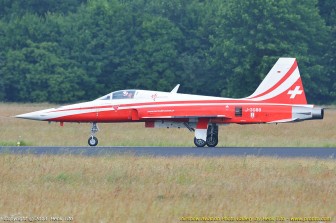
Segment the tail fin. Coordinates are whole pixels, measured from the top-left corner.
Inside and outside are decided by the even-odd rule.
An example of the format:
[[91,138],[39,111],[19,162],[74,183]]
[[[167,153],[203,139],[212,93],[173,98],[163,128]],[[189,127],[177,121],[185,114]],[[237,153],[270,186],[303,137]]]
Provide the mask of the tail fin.
[[273,103],[296,104],[307,104],[307,102],[303,86],[298,67],[297,63],[295,58],[279,58],[278,60],[261,83],[254,93],[247,98],[252,100]]

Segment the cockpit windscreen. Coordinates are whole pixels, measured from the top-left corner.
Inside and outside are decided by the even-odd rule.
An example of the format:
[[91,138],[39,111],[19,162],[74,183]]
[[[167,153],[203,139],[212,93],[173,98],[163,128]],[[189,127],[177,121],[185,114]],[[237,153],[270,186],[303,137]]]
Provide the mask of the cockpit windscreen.
[[101,97],[95,100],[109,100],[126,99],[133,99],[136,92],[136,90],[119,90],[121,91],[116,91]]
[[112,97],[113,101],[115,99],[133,99],[135,94],[135,90],[123,90],[119,91],[113,92]]

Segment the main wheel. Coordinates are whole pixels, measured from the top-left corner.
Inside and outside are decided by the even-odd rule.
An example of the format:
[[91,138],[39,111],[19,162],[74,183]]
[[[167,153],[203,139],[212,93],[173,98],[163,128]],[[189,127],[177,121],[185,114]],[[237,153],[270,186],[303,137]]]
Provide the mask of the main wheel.
[[96,137],[92,136],[88,139],[88,144],[91,146],[96,146],[98,143],[98,139]]
[[215,134],[211,134],[207,136],[206,143],[208,147],[215,147],[218,143],[218,136]]
[[194,144],[198,147],[204,147],[206,145],[206,141],[205,141],[201,139],[197,139],[195,136],[194,138]]

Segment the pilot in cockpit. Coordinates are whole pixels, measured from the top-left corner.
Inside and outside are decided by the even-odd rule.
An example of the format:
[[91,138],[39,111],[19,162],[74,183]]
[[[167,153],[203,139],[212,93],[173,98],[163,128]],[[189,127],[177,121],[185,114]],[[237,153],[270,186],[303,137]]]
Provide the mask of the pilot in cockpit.
[[123,98],[133,98],[133,93],[132,92],[124,91],[123,92]]
[[128,91],[123,91],[123,98],[127,98],[128,96]]
[[133,98],[133,93],[131,92],[129,92],[127,96],[129,98]]

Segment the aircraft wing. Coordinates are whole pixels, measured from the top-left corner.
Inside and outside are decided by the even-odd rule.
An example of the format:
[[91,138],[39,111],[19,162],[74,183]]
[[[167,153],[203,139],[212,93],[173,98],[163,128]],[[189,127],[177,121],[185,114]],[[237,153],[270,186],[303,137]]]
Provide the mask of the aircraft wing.
[[136,113],[137,113],[139,119],[179,119],[202,118],[223,118],[230,119],[229,112],[224,110],[221,107],[217,106],[215,107],[197,107],[193,108],[185,107],[172,107],[156,108],[136,109]]
[[139,118],[142,119],[165,119],[169,118],[176,119],[193,118],[223,118],[230,119],[232,118],[224,115],[214,115],[210,114],[208,115],[201,115],[197,116],[193,115],[175,116],[144,116]]

